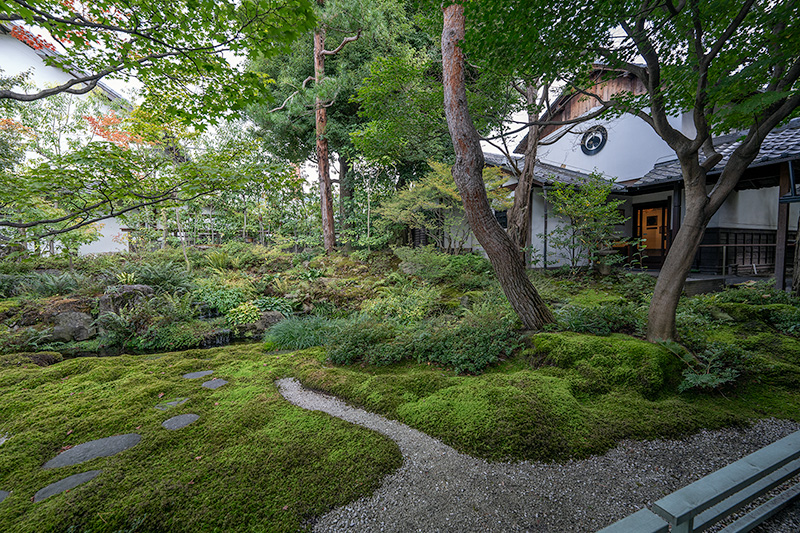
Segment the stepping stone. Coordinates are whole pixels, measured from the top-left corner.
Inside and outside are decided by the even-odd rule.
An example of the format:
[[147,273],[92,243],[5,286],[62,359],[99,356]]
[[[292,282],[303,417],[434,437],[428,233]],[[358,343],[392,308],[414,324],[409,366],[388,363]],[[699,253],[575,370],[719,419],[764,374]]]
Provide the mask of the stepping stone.
[[10,435],[6,434],[0,434],[0,446],[10,438]]
[[34,502],[39,502],[49,497],[74,488],[93,479],[103,471],[100,470],[90,471],[73,475],[49,485],[36,492],[33,499]]
[[43,469],[49,469],[79,464],[97,458],[111,456],[126,450],[134,446],[140,442],[141,436],[137,434],[131,434],[119,435],[91,441],[78,445],[63,452],[43,465]]
[[0,490],[0,502],[1,502],[8,497],[11,493],[8,491]]
[[171,408],[182,404],[189,400],[186,396],[181,398],[176,398],[176,400],[171,401],[162,403],[155,406],[155,408],[164,411]]
[[208,370],[206,371],[200,371],[188,373],[183,375],[182,377],[186,379],[192,379],[201,378],[212,374],[213,372],[212,370]]
[[176,430],[185,427],[199,419],[199,415],[193,414],[182,414],[171,418],[165,421],[161,424],[165,429],[172,430]]
[[216,389],[228,383],[228,381],[218,378],[213,379],[202,383],[202,387],[210,389]]

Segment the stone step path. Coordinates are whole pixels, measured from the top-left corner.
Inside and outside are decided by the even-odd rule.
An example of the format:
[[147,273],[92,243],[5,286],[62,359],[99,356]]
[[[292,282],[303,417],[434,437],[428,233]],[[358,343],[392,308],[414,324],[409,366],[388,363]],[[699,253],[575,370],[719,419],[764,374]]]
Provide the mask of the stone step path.
[[[116,455],[137,445],[143,439],[140,435],[133,433],[103,438],[83,443],[66,450],[44,464],[42,469],[52,469],[80,464],[95,459]],[[50,484],[36,492],[33,498],[34,503],[40,502],[52,496],[74,488],[91,480],[101,474],[103,470],[93,470],[70,476]],[[172,431],[181,429],[199,420],[200,415],[188,413],[175,416],[161,423],[163,428]],[[181,397],[174,400],[157,404],[154,408],[164,411],[188,402],[189,397]],[[203,383],[202,387],[213,390],[226,385],[228,381],[217,378]],[[188,373],[183,375],[183,379],[196,379],[205,377],[213,374],[213,370],[207,370]],[[0,504],[13,493],[9,491],[0,490]],[[5,434],[0,434],[0,446],[10,437]]]

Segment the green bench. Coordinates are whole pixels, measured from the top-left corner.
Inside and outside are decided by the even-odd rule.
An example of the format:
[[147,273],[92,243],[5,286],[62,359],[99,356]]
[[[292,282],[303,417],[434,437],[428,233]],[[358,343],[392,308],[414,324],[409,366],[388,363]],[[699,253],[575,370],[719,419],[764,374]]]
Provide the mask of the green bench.
[[[643,509],[603,529],[600,533],[664,533],[671,529],[671,533],[689,533],[702,531],[800,473],[800,430],[659,500],[652,505],[652,510]],[[747,532],[772,516],[800,495],[800,483],[797,483],[725,528],[722,533]]]

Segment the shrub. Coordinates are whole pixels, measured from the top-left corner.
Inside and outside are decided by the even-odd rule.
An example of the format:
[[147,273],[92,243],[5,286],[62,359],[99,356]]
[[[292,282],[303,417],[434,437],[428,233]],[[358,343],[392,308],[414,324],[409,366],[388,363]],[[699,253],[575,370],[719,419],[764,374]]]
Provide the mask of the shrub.
[[343,323],[337,328],[331,330],[329,338],[325,339],[328,346],[327,353],[329,359],[336,364],[352,364],[358,362],[365,362],[376,365],[388,364],[402,360],[406,357],[406,350],[402,342],[392,343],[398,332],[398,327],[384,322],[379,322],[366,316],[361,316]]
[[594,306],[582,306],[568,305],[554,311],[557,323],[546,328],[550,330],[571,331],[579,333],[589,333],[606,336],[612,333],[621,333],[641,335],[645,328],[646,321],[643,309],[631,304],[609,304]]
[[488,260],[476,254],[451,255],[438,252],[431,246],[418,248],[398,247],[392,251],[406,264],[406,270],[421,278],[434,283],[452,283],[459,287],[467,290],[482,287],[490,283],[493,278],[491,265]]
[[254,323],[261,318],[261,311],[255,303],[249,301],[227,311],[226,316],[227,323],[231,326],[235,326]]
[[81,274],[75,273],[65,273],[58,275],[43,273],[34,273],[26,276],[17,289],[18,293],[44,297],[59,295],[69,294],[76,291],[83,285],[89,283],[90,278]]
[[158,292],[179,293],[188,292],[193,288],[189,274],[184,267],[179,265],[172,261],[165,262],[157,262],[129,265],[125,271],[134,275],[138,283],[153,287]]
[[274,325],[265,333],[265,341],[276,348],[291,349],[303,349],[324,345],[330,336],[339,325],[337,321],[329,320],[325,318],[312,316],[301,318],[290,318]]
[[262,297],[257,299],[253,302],[261,312],[272,311],[280,312],[284,317],[289,318],[293,313],[292,303],[284,298],[276,297]]
[[24,276],[13,274],[0,274],[0,298],[10,298],[18,294],[18,289],[24,280]]
[[441,292],[434,287],[422,287],[407,289],[403,287],[396,290],[388,287],[381,287],[383,296],[366,302],[362,305],[362,312],[369,317],[394,321],[401,324],[412,324],[420,321],[431,314],[435,308],[438,301],[441,297]]
[[132,348],[143,351],[172,351],[193,348],[200,346],[207,335],[215,330],[214,325],[201,321],[174,323],[166,325],[153,325],[143,334],[133,337],[127,345]]
[[711,342],[704,351],[696,355],[693,361],[688,363],[689,367],[683,371],[683,380],[677,389],[681,392],[692,389],[705,390],[717,390],[724,386],[734,383],[741,374],[745,371],[749,357],[746,352],[737,346],[731,344]]
[[230,310],[252,299],[254,295],[254,291],[251,284],[244,282],[235,283],[229,282],[227,283],[219,279],[202,279],[197,282],[197,287],[193,290],[192,294],[195,299],[207,305],[219,313],[224,314]]

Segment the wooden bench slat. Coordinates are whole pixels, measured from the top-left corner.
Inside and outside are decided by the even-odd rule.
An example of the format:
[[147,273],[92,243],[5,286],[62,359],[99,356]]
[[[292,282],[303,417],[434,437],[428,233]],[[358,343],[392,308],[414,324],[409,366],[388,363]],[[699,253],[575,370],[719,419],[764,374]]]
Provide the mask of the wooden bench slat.
[[683,524],[690,521],[695,516],[756,481],[800,457],[800,432],[796,432],[681,489],[653,503],[653,511],[674,525]]
[[800,497],[800,482],[749,513],[724,529],[719,533],[747,533],[760,524],[777,513],[784,507],[799,497]]
[[603,529],[599,533],[667,533],[669,529],[669,524],[659,517],[647,509],[641,509],[635,513],[626,517]]
[[791,463],[777,470],[768,476],[745,488],[711,508],[696,516],[694,523],[694,531],[703,531],[721,519],[731,514],[770,490],[796,475],[800,470],[800,460],[796,460]]

